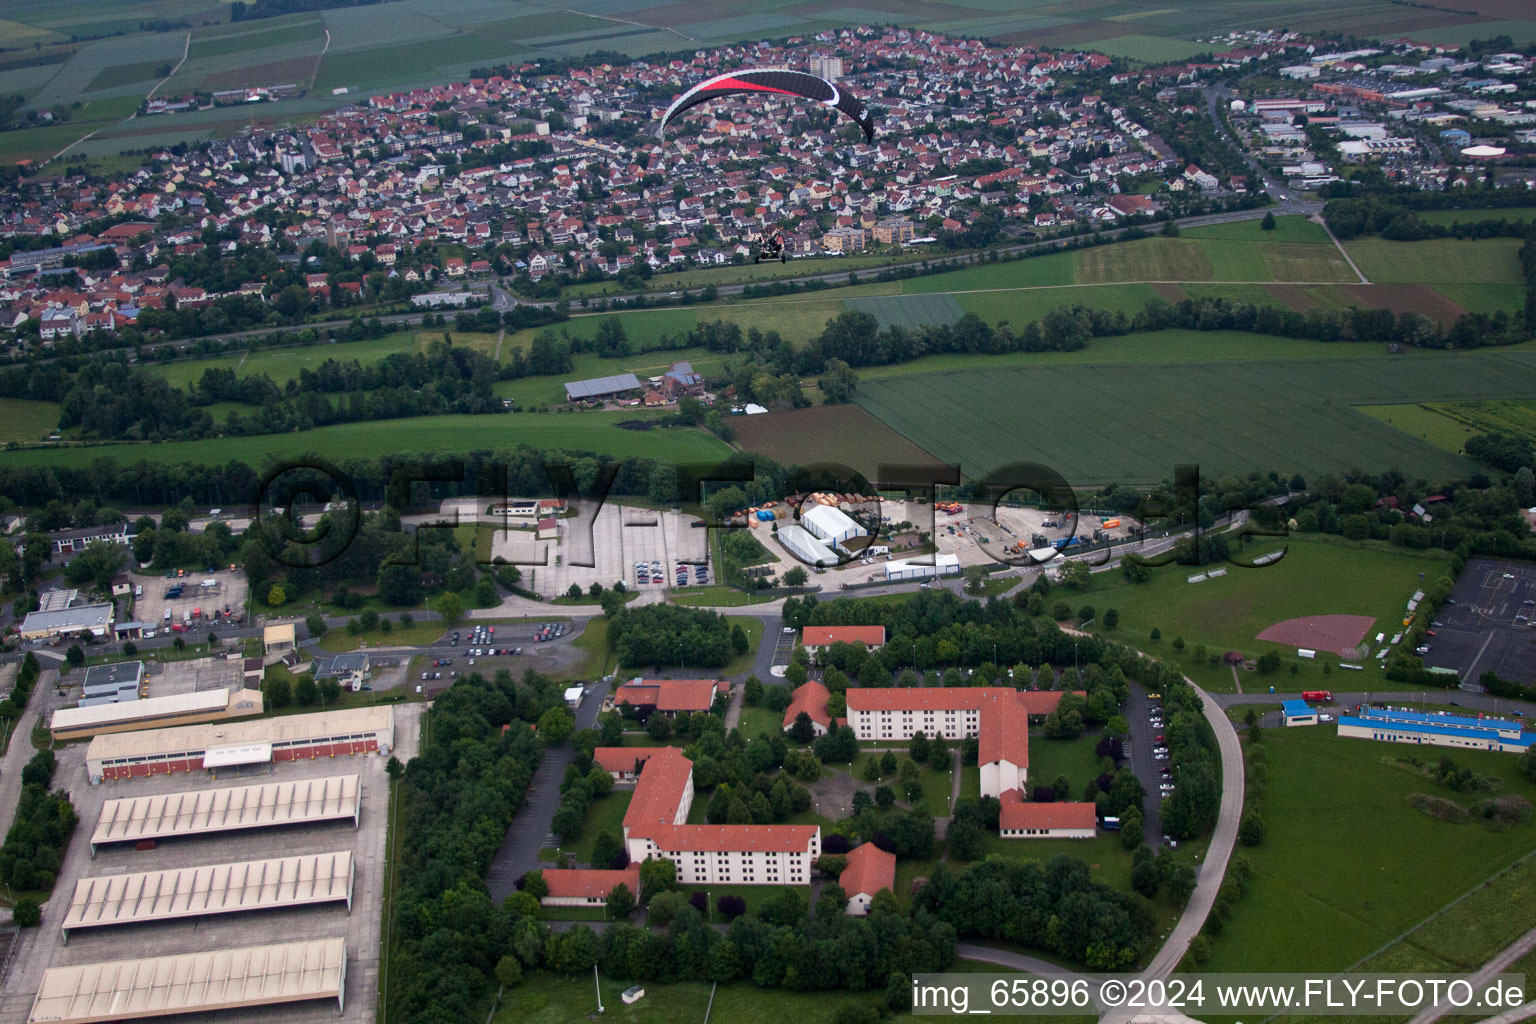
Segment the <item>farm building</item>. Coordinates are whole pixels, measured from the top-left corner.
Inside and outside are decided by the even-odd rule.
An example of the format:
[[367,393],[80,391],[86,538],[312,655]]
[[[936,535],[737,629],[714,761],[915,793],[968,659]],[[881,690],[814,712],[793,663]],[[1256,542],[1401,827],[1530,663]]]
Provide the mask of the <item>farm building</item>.
[[820,654],[823,649],[837,643],[859,643],[864,645],[866,649],[872,651],[885,646],[885,626],[874,626],[807,626],[802,629],[802,644],[814,659]]
[[774,536],[790,555],[799,561],[812,566],[833,566],[839,564],[839,557],[822,541],[803,527],[796,525],[789,525],[778,530]]
[[1001,797],[1000,834],[1003,838],[1093,838],[1096,833],[1096,804],[1089,802],[1025,802],[1018,790],[1009,790]]
[[28,613],[20,626],[19,635],[22,640],[44,640],[59,636],[69,636],[86,633],[98,638],[108,638],[112,635],[115,606],[109,603],[79,605],[49,610],[41,610]]
[[641,387],[641,383],[632,372],[572,382],[564,383],[568,401],[599,401],[637,390]]
[[82,686],[81,698],[78,702],[79,708],[87,708],[99,705],[136,701],[141,697],[144,684],[144,664],[138,661],[93,666],[87,669]]
[[895,560],[884,563],[884,573],[887,581],[909,580],[956,574],[960,572],[958,555],[941,553],[912,559]]
[[623,838],[632,862],[638,863],[655,856],[676,862],[678,882],[691,884],[804,885],[810,882],[810,870],[821,851],[819,825],[728,825],[686,824],[694,795],[691,761],[675,747],[659,748],[645,761],[622,824]]
[[1524,731],[1521,723],[1498,719],[1440,713],[1428,713],[1364,707],[1357,716],[1339,716],[1338,735],[1342,737],[1503,752],[1522,753],[1536,741],[1536,733]]
[[847,854],[846,866],[839,876],[839,884],[848,898],[846,913],[850,915],[862,916],[867,914],[874,895],[882,890],[894,891],[896,862],[895,854],[881,849],[871,842],[866,842]]
[[851,517],[834,506],[818,504],[801,512],[800,524],[813,535],[831,547],[835,547],[855,537],[868,536],[868,531]]
[[388,754],[393,747],[393,708],[383,705],[246,721],[196,725],[96,735],[86,753],[88,778],[91,783],[181,771],[210,770],[301,759],[363,753]]
[[1282,700],[1282,713],[1285,727],[1289,727],[1318,724],[1318,712],[1303,700],[1297,699]]
[[793,690],[790,703],[786,709],[781,727],[787,732],[801,713],[807,714],[811,721],[814,734],[818,736],[824,735],[832,725],[833,720],[826,707],[831,694],[824,685],[814,680],[810,680]]
[[87,707],[65,708],[54,711],[50,723],[50,732],[55,742],[89,738],[96,735],[186,725],[259,715],[263,707],[261,691],[255,690],[230,691],[215,689],[190,692],[123,702],[109,702]]
[[710,679],[663,679],[647,680],[635,678],[619,687],[614,696],[615,705],[630,705],[639,710],[651,710],[673,718],[680,712],[709,712],[717,693],[728,693],[729,682]]
[[618,870],[590,869],[544,869],[542,875],[549,892],[539,900],[543,906],[605,906],[612,891],[621,883],[627,887],[632,896],[638,898],[640,890],[640,869],[638,863],[632,863],[627,868]]

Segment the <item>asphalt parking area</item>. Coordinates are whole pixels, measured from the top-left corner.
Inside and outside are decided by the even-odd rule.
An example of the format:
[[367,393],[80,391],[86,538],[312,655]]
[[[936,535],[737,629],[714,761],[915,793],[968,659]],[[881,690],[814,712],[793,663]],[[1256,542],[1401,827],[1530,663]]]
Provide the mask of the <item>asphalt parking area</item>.
[[1479,676],[1490,669],[1502,678],[1529,684],[1536,683],[1536,631],[1531,622],[1536,619],[1536,567],[1526,563],[1477,557],[1466,565],[1452,593],[1452,602],[1442,607],[1432,628],[1435,635],[1425,639],[1431,651],[1422,658],[1426,666],[1451,668],[1460,673],[1463,685],[1476,684]]

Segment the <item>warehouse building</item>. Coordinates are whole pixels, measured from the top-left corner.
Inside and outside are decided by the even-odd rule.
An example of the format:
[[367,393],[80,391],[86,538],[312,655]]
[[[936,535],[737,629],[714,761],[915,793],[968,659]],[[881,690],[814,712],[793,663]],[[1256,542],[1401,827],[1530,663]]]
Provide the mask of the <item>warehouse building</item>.
[[84,708],[107,704],[136,701],[144,694],[144,666],[142,662],[133,661],[94,666],[87,669],[82,685],[82,691],[78,706]]
[[1536,733],[1525,731],[1521,722],[1444,713],[1429,713],[1390,709],[1362,708],[1358,715],[1339,717],[1337,734],[1341,737],[1501,752],[1522,753],[1536,742]]
[[280,909],[344,901],[350,913],[356,868],[350,850],[206,866],[124,873],[78,879],[61,927],[66,939],[72,930],[167,921],[227,913]]
[[344,1008],[346,949],[343,937],[268,945],[48,968],[44,973],[26,1024],[81,1024],[248,1008],[321,999],[335,999],[339,1011]]
[[1285,727],[1312,725],[1318,724],[1318,712],[1303,700],[1297,699],[1282,700],[1282,713]]
[[198,789],[191,791],[105,800],[90,842],[93,857],[98,847],[110,843],[153,841],[251,829],[351,820],[355,828],[360,823],[361,776],[355,774],[242,786]]
[[868,531],[851,517],[835,506],[816,504],[807,509],[803,509],[800,516],[800,525],[828,545],[834,548],[855,537],[868,536]]
[[929,556],[921,556],[911,559],[895,560],[883,563],[886,581],[894,581],[918,579],[958,574],[960,570],[958,555],[951,553],[940,553]]
[[634,373],[625,373],[573,382],[564,383],[568,401],[601,401],[638,390],[642,385]]
[[106,639],[112,636],[115,607],[112,603],[99,603],[30,612],[20,626],[19,633],[21,640],[45,640],[60,636],[73,636],[88,633],[95,638]]
[[811,566],[828,567],[839,564],[839,557],[822,541],[802,526],[792,524],[781,528],[773,535],[789,554],[799,561]]
[[383,705],[291,716],[96,735],[87,750],[87,770],[90,783],[183,771],[210,770],[301,759],[375,753],[386,757],[393,747],[393,707]]
[[260,715],[264,709],[260,690],[229,691],[217,689],[140,699],[129,702],[106,702],[95,705],[55,710],[50,721],[50,731],[55,742],[83,739],[102,734],[171,727]]

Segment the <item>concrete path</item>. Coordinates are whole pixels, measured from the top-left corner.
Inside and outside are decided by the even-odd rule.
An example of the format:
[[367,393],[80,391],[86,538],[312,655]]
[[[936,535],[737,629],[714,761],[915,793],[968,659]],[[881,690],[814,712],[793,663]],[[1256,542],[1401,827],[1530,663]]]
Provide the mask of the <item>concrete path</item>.
[[56,693],[58,673],[51,669],[44,669],[35,684],[27,707],[15,724],[6,753],[0,761],[0,837],[8,832],[13,821],[22,786],[22,773],[26,764],[36,752],[30,740],[31,731],[39,721],[46,700],[45,695]]
[[728,732],[739,724],[742,712],[744,699],[744,686],[737,684],[733,684],[729,703],[724,716],[724,728]]

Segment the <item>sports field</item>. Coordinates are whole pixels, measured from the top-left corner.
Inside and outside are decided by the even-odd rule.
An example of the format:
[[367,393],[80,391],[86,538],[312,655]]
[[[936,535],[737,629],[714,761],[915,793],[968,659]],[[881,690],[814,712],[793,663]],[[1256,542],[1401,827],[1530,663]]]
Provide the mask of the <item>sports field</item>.
[[[1406,601],[1424,583],[1448,572],[1446,555],[1438,551],[1413,552],[1384,545],[1344,543],[1337,538],[1298,533],[1287,539],[1253,538],[1239,557],[1249,558],[1285,547],[1287,555],[1272,565],[1253,569],[1226,564],[1226,575],[1191,583],[1187,579],[1202,570],[1177,565],[1154,569],[1148,583],[1131,584],[1117,571],[1094,574],[1091,585],[1082,591],[1056,587],[1051,596],[1120,612],[1119,626],[1104,634],[1177,661],[1191,672],[1197,667],[1188,651],[1179,656],[1170,646],[1177,635],[1189,645],[1204,644],[1212,654],[1236,649],[1253,658],[1274,649],[1293,661],[1296,646],[1256,639],[1263,630],[1287,620],[1320,615],[1367,616],[1376,622],[1369,635],[1399,624]],[[1374,665],[1366,673],[1334,672],[1324,685],[1317,665],[1308,665],[1308,677],[1293,676],[1287,671],[1268,676],[1240,672],[1245,691],[1272,685],[1279,691],[1293,692],[1308,688],[1347,689],[1379,689],[1382,678]],[[1223,691],[1233,690],[1230,671],[1222,670],[1211,679]],[[1159,629],[1163,639],[1155,643],[1148,639],[1153,628]]]
[[857,402],[922,447],[976,477],[1011,461],[1038,461],[1054,467],[1076,487],[1113,481],[1143,483],[1164,479],[1175,463],[1197,463],[1212,474],[1266,469],[1313,474],[1361,466],[1394,467],[1431,477],[1465,475],[1469,463],[1353,410],[1350,405],[1516,398],[1536,393],[1536,354],[1526,352],[1472,353],[1448,359],[1169,363],[1162,365],[1054,365],[902,375],[861,382]]
[[[1536,799],[1536,788],[1519,773],[1515,754],[1425,748],[1336,737],[1333,727],[1322,726],[1264,731],[1268,780],[1262,805],[1268,833],[1262,846],[1239,851],[1253,863],[1254,875],[1245,896],[1235,904],[1204,971],[1333,971],[1353,964],[1528,851],[1536,841],[1536,822],[1525,822],[1500,833],[1476,823],[1448,824],[1406,805],[1406,797],[1421,792],[1470,807],[1484,794],[1455,794],[1401,759],[1414,755],[1433,764],[1446,754],[1461,766],[1503,779],[1503,792]],[[1520,914],[1515,934],[1532,923],[1528,904],[1519,901],[1502,905],[1495,916]],[[1433,880],[1406,885],[1408,879]]]
[[86,466],[99,457],[128,462],[219,464],[236,459],[258,467],[267,456],[292,457],[313,451],[335,462],[353,458],[375,458],[387,452],[460,454],[477,450],[494,450],[525,445],[540,449],[686,461],[718,459],[730,453],[727,445],[696,428],[633,430],[619,426],[619,422],[655,419],[655,414],[638,411],[555,414],[451,415],[344,424],[285,434],[141,444],[119,443],[91,446],[28,449],[0,453],[0,464],[50,466]]

